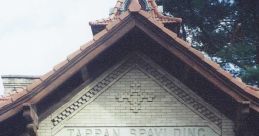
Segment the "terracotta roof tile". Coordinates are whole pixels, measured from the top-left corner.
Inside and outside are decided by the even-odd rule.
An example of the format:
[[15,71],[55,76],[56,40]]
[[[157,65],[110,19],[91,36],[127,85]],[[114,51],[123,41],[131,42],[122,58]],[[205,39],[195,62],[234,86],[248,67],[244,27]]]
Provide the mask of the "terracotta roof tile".
[[[249,93],[250,95],[253,95],[254,97],[259,98],[259,92],[254,90],[254,89],[257,89],[253,87],[250,86],[246,86],[246,88],[244,89],[247,93]],[[257,88],[258,89],[258,88]]]
[[232,77],[231,81],[241,88],[245,90],[247,86],[246,84],[238,79],[237,79],[234,77]]
[[[157,21],[163,23],[181,23],[183,19],[174,17],[169,16],[165,16],[159,12],[157,7],[158,7],[155,1],[156,0],[148,0],[148,4],[150,8],[151,7],[152,10],[151,11],[147,11],[141,10],[141,6],[138,1],[139,0],[132,0],[128,8],[129,11],[134,12],[141,11],[145,11],[139,13],[141,14],[145,12],[147,13],[151,13],[149,15]],[[116,21],[115,20],[119,17],[117,16],[123,15],[125,11],[121,11],[118,9],[121,9],[124,4],[122,4],[126,1],[122,0],[118,0],[116,4],[112,13],[108,19],[102,19],[94,21],[89,23],[91,25],[106,25],[110,22]]]
[[130,12],[137,12],[141,10],[141,5],[140,5],[138,0],[131,0],[131,2],[128,9]]
[[121,14],[118,18],[121,20],[125,19],[127,17],[129,17],[127,16],[131,13],[128,11],[124,12],[126,13]]
[[11,96],[12,100],[15,101],[23,96],[27,94],[27,91],[23,88],[21,88],[17,90],[16,94],[12,95]]
[[[221,69],[220,65],[217,63],[213,61],[206,57],[205,57],[203,61],[205,62],[211,66],[218,70],[220,68]],[[232,75],[231,74],[231,76],[232,76]]]
[[9,97],[7,96],[2,97],[4,98],[0,98],[0,109],[6,105],[11,104],[13,102],[10,96]]
[[[219,65],[212,61],[208,59],[199,51],[191,47],[191,45],[183,40],[177,37],[177,35],[173,32],[165,28],[161,22],[157,21],[157,18],[153,18],[151,17],[152,13],[145,11],[141,11],[141,10],[138,12],[152,22],[156,22],[154,24],[171,37],[182,46],[183,46],[191,52],[193,52],[195,55],[200,57],[205,62],[210,65],[214,68],[220,73],[230,80],[245,91],[254,96],[258,98],[259,98],[259,89],[257,88],[252,87],[248,86],[244,83],[238,77],[237,79],[233,77],[230,73],[222,69]],[[0,97],[0,107],[2,107],[9,104],[25,95],[30,92],[48,78],[56,72],[52,70],[46,74],[40,77],[40,79],[36,79],[33,83],[27,86],[27,88],[20,89],[8,95]],[[53,68],[57,70],[64,66],[71,60],[76,56],[80,54],[84,50],[88,48],[91,45],[97,40],[101,38],[103,36],[111,29],[117,24],[119,23],[119,20],[123,20],[125,18],[130,14],[129,11],[128,11],[123,14],[121,14],[116,18],[114,23],[110,23],[104,30],[94,36],[94,40],[91,41],[80,47],[80,49],[68,56],[67,60],[64,61]],[[110,18],[107,20],[101,20],[103,21],[107,21],[106,23],[114,19],[115,18]],[[154,2],[153,0],[149,0],[149,2]],[[163,18],[163,20],[169,19],[167,18]],[[156,5],[152,5],[155,7],[156,9]],[[118,2],[123,2],[119,0]]]
[[107,25],[106,26],[107,31],[111,30],[112,28],[120,22],[120,20],[115,20],[117,21],[112,22]]
[[[54,68],[54,71],[56,71],[63,67],[64,66],[68,63],[68,60],[65,60],[61,62],[55,66],[54,66],[53,70]],[[80,51],[81,53],[81,50]]]
[[85,50],[87,48],[94,43],[94,40],[90,40],[90,41],[80,47],[81,51]]
[[158,21],[153,18],[148,18],[148,20],[149,20],[154,24],[158,26],[159,28],[163,28],[164,26],[164,24],[162,22]]
[[143,16],[145,16],[147,19],[151,17],[151,14],[150,13],[143,10],[140,10],[139,13],[140,14]]
[[81,48],[77,50],[76,51],[69,55],[68,54],[67,60],[70,61],[82,52]]
[[40,78],[43,82],[44,81],[48,78],[53,74],[56,72],[53,70],[50,71],[42,76],[40,76]]
[[31,92],[29,91],[31,91],[40,84],[43,82],[39,79],[35,79],[33,83],[27,86],[27,91]]
[[103,30],[95,35],[94,35],[93,39],[95,40],[93,41],[96,41],[105,35],[108,31],[105,29]]
[[188,49],[191,48],[192,48],[190,43],[189,43],[178,37],[176,37],[175,40],[177,42],[181,45]]
[[259,94],[259,88],[251,86],[248,86],[249,88],[255,91],[258,91]]
[[164,30],[168,35],[169,33],[170,37],[173,37],[171,38],[176,39],[178,36],[176,33],[170,30],[165,27],[163,27],[162,30]]
[[206,59],[205,58],[204,54],[196,49],[191,47],[191,48],[188,49],[192,52],[202,60]]
[[216,70],[230,80],[232,80],[233,76],[227,71],[221,68],[219,68]]

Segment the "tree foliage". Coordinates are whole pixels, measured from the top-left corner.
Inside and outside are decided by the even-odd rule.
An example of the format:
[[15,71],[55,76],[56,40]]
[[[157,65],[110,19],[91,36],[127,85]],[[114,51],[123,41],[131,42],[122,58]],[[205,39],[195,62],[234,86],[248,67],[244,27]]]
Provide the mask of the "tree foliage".
[[[193,46],[199,50],[207,53],[212,59],[216,61],[224,68],[232,72],[235,76],[239,76],[250,85],[259,85],[259,68],[256,64],[256,48],[259,44],[259,0],[160,0],[164,7],[165,13],[175,16],[183,18],[183,22],[181,25],[181,35],[183,39],[191,41]],[[236,67],[228,67],[231,65]]]

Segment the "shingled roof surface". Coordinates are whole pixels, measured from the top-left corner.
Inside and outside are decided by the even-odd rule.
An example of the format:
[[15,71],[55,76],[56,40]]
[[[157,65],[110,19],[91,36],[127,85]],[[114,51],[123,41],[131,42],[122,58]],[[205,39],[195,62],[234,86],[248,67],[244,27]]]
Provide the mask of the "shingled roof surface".
[[[153,0],[148,0],[149,4],[153,7],[154,12],[142,10],[141,6],[137,0],[132,0],[128,7],[127,11],[120,13],[116,9],[112,18],[113,21],[108,21],[105,29],[94,36],[93,40],[90,41],[82,46],[76,51],[67,57],[68,58],[57,65],[50,71],[44,75],[37,79],[31,84],[27,86],[10,93],[10,94],[0,97],[0,121],[4,120],[8,118],[20,110],[21,110],[21,103],[18,102],[22,101],[25,97],[31,97],[25,100],[34,103],[38,101],[44,97],[48,95],[48,91],[52,91],[59,85],[74,74],[78,70],[84,65],[89,63],[96,55],[97,50],[103,50],[108,47],[102,47],[94,48],[99,41],[104,37],[110,34],[114,27],[115,27],[123,21],[132,13],[137,14],[141,16],[150,21],[154,26],[158,28],[165,34],[176,42],[190,54],[197,56],[202,63],[206,63],[211,69],[232,83],[238,88],[242,90],[241,94],[244,94],[246,99],[248,99],[248,101],[252,101],[252,108],[259,112],[259,107],[258,103],[259,97],[259,89],[249,86],[242,82],[240,78],[235,78],[228,72],[224,70],[216,63],[212,61],[206,57],[199,51],[191,47],[191,45],[178,37],[176,34],[163,26],[163,22],[154,18],[154,13],[157,14],[156,10],[155,12],[156,5]],[[119,9],[123,3],[123,0],[118,0],[116,5]],[[35,95],[31,96],[32,93],[35,93]],[[233,92],[228,94],[230,95],[234,93]],[[38,97],[40,93],[41,97]],[[173,48],[172,46],[168,48]],[[71,69],[75,67],[78,68]],[[63,74],[59,73],[63,72]]]

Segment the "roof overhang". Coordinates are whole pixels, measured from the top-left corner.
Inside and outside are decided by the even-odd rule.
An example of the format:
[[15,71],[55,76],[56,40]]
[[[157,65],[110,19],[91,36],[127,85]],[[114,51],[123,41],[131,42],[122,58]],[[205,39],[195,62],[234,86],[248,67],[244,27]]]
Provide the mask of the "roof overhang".
[[115,21],[107,25],[106,28],[94,36],[93,40],[84,45],[77,51],[69,56],[66,60],[55,66],[53,70],[41,77],[32,84],[27,87],[17,91],[18,94],[10,95],[4,103],[1,103],[0,114],[0,122],[7,119],[21,111],[23,103],[29,103],[36,104],[49,95],[57,88],[83,67],[88,64],[134,28],[138,28],[164,48],[174,55],[183,62],[194,69],[194,70],[216,86],[224,93],[233,98],[237,102],[250,101],[250,108],[258,112],[259,112],[259,101],[258,103],[259,94],[248,87],[242,82],[234,78],[227,72],[221,69],[219,65],[209,60],[200,52],[191,47],[191,45],[181,39],[173,32],[164,27],[162,23],[158,22],[152,18],[150,14],[142,10],[133,10],[124,13]]

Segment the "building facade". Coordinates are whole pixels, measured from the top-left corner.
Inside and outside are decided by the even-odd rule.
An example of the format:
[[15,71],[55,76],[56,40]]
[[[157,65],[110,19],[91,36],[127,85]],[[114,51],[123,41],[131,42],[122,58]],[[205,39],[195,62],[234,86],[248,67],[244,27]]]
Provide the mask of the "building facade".
[[14,91],[0,98],[0,136],[7,136],[259,136],[259,94],[258,89],[246,85],[240,79],[232,77],[232,75],[224,70],[217,64],[208,59],[200,52],[191,47],[188,43],[179,38],[177,34],[177,29],[182,20],[178,18],[165,16],[158,12],[157,6],[154,0],[118,0],[109,18],[90,22],[94,36],[93,40],[80,47],[80,49],[68,56],[66,60],[57,65],[48,73],[33,80],[32,84]]

